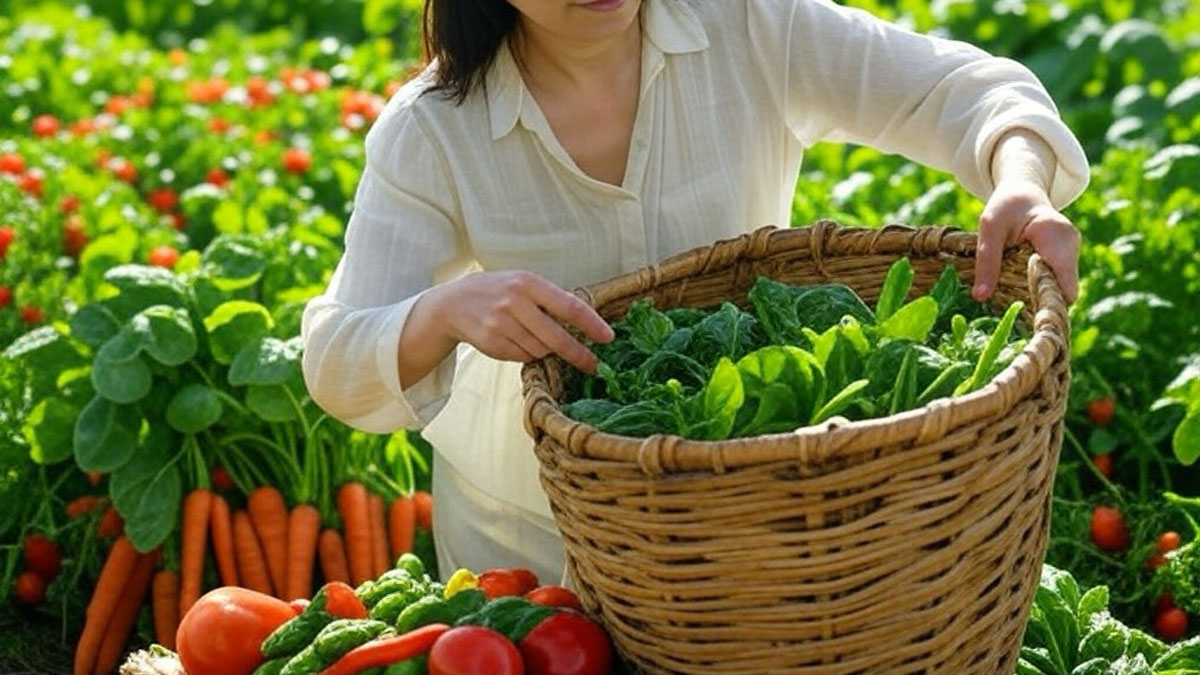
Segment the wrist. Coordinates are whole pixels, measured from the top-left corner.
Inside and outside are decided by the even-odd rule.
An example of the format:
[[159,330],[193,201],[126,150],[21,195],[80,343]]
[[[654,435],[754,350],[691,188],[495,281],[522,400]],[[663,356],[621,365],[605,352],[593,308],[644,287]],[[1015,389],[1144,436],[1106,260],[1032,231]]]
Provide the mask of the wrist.
[[1008,131],[998,142],[993,153],[992,164],[993,183],[998,187],[1002,184],[1026,184],[1036,186],[1042,194],[1049,196],[1057,164],[1052,148],[1041,137],[1028,130],[1019,128]]

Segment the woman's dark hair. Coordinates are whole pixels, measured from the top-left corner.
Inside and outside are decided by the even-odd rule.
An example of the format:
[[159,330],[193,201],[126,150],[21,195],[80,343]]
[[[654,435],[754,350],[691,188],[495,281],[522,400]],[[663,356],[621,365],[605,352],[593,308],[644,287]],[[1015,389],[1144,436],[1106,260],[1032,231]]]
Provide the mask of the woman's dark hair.
[[437,60],[435,82],[427,92],[441,91],[461,104],[476,85],[484,86],[485,74],[494,60],[501,42],[511,35],[518,22],[518,10],[505,0],[427,0],[424,12],[424,47],[426,60]]

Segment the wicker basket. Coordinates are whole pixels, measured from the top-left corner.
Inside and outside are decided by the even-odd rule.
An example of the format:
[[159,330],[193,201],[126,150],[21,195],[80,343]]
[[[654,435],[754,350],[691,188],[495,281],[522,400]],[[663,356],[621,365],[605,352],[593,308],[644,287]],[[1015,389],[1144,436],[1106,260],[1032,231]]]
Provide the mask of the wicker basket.
[[[1035,330],[1025,350],[994,382],[974,393],[887,418],[853,422],[838,419],[791,433],[715,442],[690,441],[668,435],[641,439],[606,434],[567,418],[559,409],[565,365],[553,358],[531,364],[523,370],[526,426],[534,438],[544,486],[565,541],[569,569],[586,607],[604,621],[621,653],[647,673],[870,673],[1012,673],[1047,542],[1051,488],[1059,451],[1068,383],[1068,318],[1063,296],[1047,266],[1024,248],[1006,252],[996,302],[1026,301],[1025,323]],[[578,291],[608,320],[621,316],[635,299],[652,298],[657,307],[709,307],[744,296],[759,274],[790,283],[844,282],[873,302],[892,262],[907,254],[915,270],[914,292],[927,291],[948,261],[973,280],[974,235],[946,228],[847,228],[823,221],[809,228],[759,230]]]

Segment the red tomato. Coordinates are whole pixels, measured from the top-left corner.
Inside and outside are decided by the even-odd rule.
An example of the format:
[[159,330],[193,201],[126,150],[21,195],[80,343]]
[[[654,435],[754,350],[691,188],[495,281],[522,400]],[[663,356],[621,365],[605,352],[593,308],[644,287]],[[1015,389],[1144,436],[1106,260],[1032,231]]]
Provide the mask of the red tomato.
[[123,158],[118,158],[109,162],[109,167],[117,178],[128,183],[135,183],[138,179],[138,173],[136,167],[130,162]]
[[1182,542],[1180,534],[1173,531],[1167,531],[1159,535],[1157,546],[1159,551],[1164,553],[1178,549]]
[[494,569],[483,572],[478,578],[478,588],[483,591],[487,599],[490,600],[501,597],[514,596],[520,596],[524,594],[522,582],[507,569]]
[[8,225],[0,226],[0,259],[4,258],[9,247],[16,237],[15,229]]
[[1149,557],[1146,562],[1146,567],[1151,570],[1156,569],[1166,563],[1165,555],[1161,553],[1155,553]]
[[526,594],[525,598],[533,603],[550,607],[560,607],[573,609],[577,611],[582,611],[581,603],[575,593],[565,587],[557,585],[545,585],[534,589]]
[[96,124],[91,120],[86,118],[78,120],[71,125],[70,129],[73,136],[77,137],[84,136],[93,132],[96,130]]
[[536,574],[530,570],[523,568],[508,568],[508,571],[518,583],[522,589],[522,595],[529,592],[540,586],[540,582]]
[[32,131],[36,136],[43,137],[53,136],[59,131],[60,125],[59,120],[52,115],[44,114],[34,118],[32,122]]
[[209,129],[214,133],[219,134],[223,134],[227,132],[232,128],[232,124],[227,120],[221,117],[213,117],[209,122]]
[[4,153],[0,153],[0,173],[4,173],[16,175],[24,172],[25,168],[25,164],[23,156],[14,152],[8,152]]
[[1165,641],[1175,641],[1187,634],[1188,622],[1187,614],[1181,609],[1177,607],[1171,607],[1159,613],[1155,618],[1154,624],[1156,633]]
[[0,286],[0,308],[5,308],[10,304],[12,297],[12,291],[10,287],[6,286]]
[[1087,413],[1092,422],[1100,426],[1106,426],[1111,420],[1115,412],[1115,400],[1110,396],[1096,399],[1087,404]]
[[77,257],[82,251],[88,243],[88,237],[85,231],[82,219],[77,215],[73,215],[68,217],[64,225],[63,240],[63,247],[64,251],[68,256]]
[[503,635],[490,629],[478,626],[462,626],[451,629],[438,638],[430,652],[428,666],[430,675],[521,675],[525,672],[520,651]]
[[1160,594],[1156,602],[1155,615],[1159,614],[1168,609],[1174,607],[1173,598],[1170,593],[1164,593],[1166,592]]
[[211,471],[210,477],[213,487],[219,490],[233,490],[235,485],[228,471],[221,465],[214,465]]
[[43,323],[45,319],[44,314],[40,307],[33,305],[28,305],[20,309],[20,320],[24,323],[30,325],[37,325]]
[[222,187],[226,186],[229,180],[228,176],[219,168],[214,168],[207,171],[206,181],[211,184],[217,187]]
[[60,210],[64,215],[68,215],[77,211],[80,205],[80,201],[78,197],[74,195],[65,195],[60,202]]
[[21,175],[18,180],[18,185],[21,190],[32,196],[39,198],[43,196],[44,190],[44,176],[39,169],[33,169]]
[[18,602],[28,605],[36,605],[42,603],[45,598],[46,583],[39,575],[32,571],[26,571],[17,577],[14,583],[14,596]]
[[1129,533],[1121,513],[1116,508],[1105,506],[1097,506],[1093,512],[1091,520],[1091,535],[1095,544],[1102,549],[1109,552],[1119,552],[1128,547],[1130,540]]
[[209,592],[198,600],[181,620],[176,635],[177,650],[184,669],[190,675],[249,675],[262,664],[263,659],[260,650],[263,640],[281,625],[295,616],[293,608],[286,602],[264,594],[237,587],[223,587]]
[[305,150],[297,148],[290,148],[283,153],[282,161],[283,169],[288,172],[293,174],[300,175],[306,173],[311,166],[312,161],[310,153]]
[[549,616],[532,629],[520,642],[519,647],[529,675],[606,675],[611,671],[613,656],[608,636],[603,628],[583,615],[569,611],[562,611]]
[[170,246],[164,245],[154,247],[148,256],[148,262],[150,265],[170,269],[178,262],[180,255],[176,249]]
[[61,554],[56,544],[43,534],[33,534],[26,537],[23,547],[23,556],[27,569],[34,572],[49,584],[56,577],[60,569],[61,563]]
[[173,227],[177,230],[184,230],[187,225],[186,217],[180,213],[176,212],[169,215]]
[[178,204],[178,194],[174,189],[167,187],[151,190],[147,196],[147,201],[153,208],[161,213],[168,213],[175,209]]
[[1112,459],[1110,454],[1105,453],[1093,456],[1092,459],[1094,465],[1101,474],[1107,478],[1112,477],[1113,466]]

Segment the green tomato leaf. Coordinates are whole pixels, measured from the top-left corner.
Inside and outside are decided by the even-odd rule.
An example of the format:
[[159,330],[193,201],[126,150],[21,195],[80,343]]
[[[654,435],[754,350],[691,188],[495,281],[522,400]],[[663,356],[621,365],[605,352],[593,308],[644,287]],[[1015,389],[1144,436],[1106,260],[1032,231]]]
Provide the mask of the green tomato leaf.
[[223,409],[221,401],[217,393],[207,386],[200,384],[190,384],[176,392],[168,405],[166,412],[166,420],[174,430],[186,434],[198,433],[212,426],[220,419]]
[[22,429],[24,437],[29,444],[29,454],[34,461],[44,465],[54,464],[71,457],[73,450],[73,430],[75,422],[80,414],[79,406],[57,396],[43,400],[34,407],[26,419]]
[[135,403],[143,398],[151,391],[153,380],[152,374],[144,359],[137,357],[127,361],[117,362],[102,358],[102,354],[97,356],[91,374],[91,379],[96,391],[102,396],[116,403],[123,404]]
[[163,426],[152,426],[144,441],[138,446],[131,459],[111,475],[110,492],[114,504],[125,521],[125,530],[136,549],[145,552],[159,546],[177,526],[182,498],[182,482],[175,454],[179,441]]
[[229,365],[241,349],[263,337],[273,327],[274,323],[269,310],[261,304],[243,300],[234,300],[223,303],[204,319],[204,326],[209,335],[210,345],[214,356],[218,362]]
[[109,473],[122,466],[129,460],[135,449],[140,428],[140,415],[135,409],[117,404],[101,396],[96,396],[83,408],[74,426],[73,443],[76,462],[82,470],[103,473]]
[[185,309],[161,305],[145,309],[131,320],[131,329],[142,337],[146,353],[161,364],[168,366],[179,366],[194,357],[197,351],[197,341],[189,313]]
[[265,337],[246,345],[236,354],[228,374],[229,385],[235,386],[280,384],[300,373],[300,362],[303,345],[301,337],[296,337],[286,341],[271,337]]

